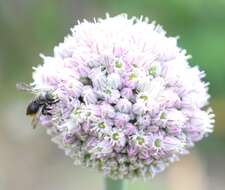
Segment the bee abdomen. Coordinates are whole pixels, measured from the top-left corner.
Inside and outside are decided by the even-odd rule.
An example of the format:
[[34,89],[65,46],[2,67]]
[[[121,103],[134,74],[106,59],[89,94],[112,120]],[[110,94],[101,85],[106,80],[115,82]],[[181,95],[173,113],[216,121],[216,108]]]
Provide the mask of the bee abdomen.
[[32,115],[37,113],[40,107],[40,103],[39,105],[38,103],[34,101],[32,102],[28,105],[28,106],[26,110],[26,115]]

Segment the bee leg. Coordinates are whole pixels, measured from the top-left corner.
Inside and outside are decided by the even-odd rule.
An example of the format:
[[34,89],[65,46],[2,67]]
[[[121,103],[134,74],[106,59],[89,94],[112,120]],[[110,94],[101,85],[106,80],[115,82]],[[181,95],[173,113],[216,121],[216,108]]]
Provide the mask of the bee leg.
[[46,106],[45,105],[42,109],[41,113],[44,115],[52,116],[52,115],[49,111],[52,109],[50,108],[49,108]]
[[46,112],[46,115],[51,116],[52,116],[52,113],[48,112]]
[[55,101],[49,101],[48,104],[51,105],[58,103],[60,100],[58,99],[53,100]]
[[42,115],[46,115],[46,112],[44,108],[43,107],[41,111]]
[[52,116],[52,112],[51,114],[50,112],[46,110],[42,110],[42,113],[43,115]]
[[45,107],[44,109],[48,111],[52,110],[51,109],[50,107]]

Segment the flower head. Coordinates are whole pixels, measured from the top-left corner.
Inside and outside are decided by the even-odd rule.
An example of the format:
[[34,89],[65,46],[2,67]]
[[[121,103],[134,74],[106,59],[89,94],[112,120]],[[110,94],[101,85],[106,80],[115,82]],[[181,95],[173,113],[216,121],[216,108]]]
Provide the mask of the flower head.
[[59,102],[49,106],[50,115],[46,116],[41,114],[39,121],[44,126],[48,127],[48,132],[53,136],[53,140],[73,159],[75,164],[80,164],[88,167],[92,167],[102,171],[104,175],[114,178],[120,178],[153,177],[181,155],[196,142],[209,134],[213,129],[214,116],[211,110],[206,108],[208,104],[208,84],[202,80],[205,74],[196,67],[191,67],[188,63],[189,56],[182,49],[177,46],[177,38],[167,36],[165,31],[159,26],[154,23],[148,23],[148,19],[132,17],[132,19],[123,14],[113,17],[107,15],[105,19],[100,19],[89,22],[85,20],[72,28],[72,34],[65,38],[64,42],[55,47],[53,57],[41,56],[45,63],[35,68],[33,75],[33,81],[32,86],[42,92],[49,91],[53,92],[58,96]]

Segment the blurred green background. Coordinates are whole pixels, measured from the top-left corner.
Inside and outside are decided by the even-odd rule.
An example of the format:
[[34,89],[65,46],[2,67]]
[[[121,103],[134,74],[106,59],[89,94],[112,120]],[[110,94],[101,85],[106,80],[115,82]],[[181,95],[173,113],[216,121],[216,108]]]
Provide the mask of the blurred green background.
[[153,180],[129,182],[128,189],[133,190],[137,189],[142,190],[154,189],[161,190],[223,190],[225,186],[225,116],[224,112],[225,104],[225,0],[141,0],[137,1],[127,0],[23,0],[0,0],[0,151],[0,190],[27,190],[31,189],[54,190],[66,189],[71,190],[86,190],[91,189],[96,190],[102,188],[102,175],[96,172],[88,169],[73,166],[69,158],[64,157],[63,153],[51,142],[43,129],[31,130],[30,121],[24,114],[27,104],[32,97],[28,94],[16,91],[15,86],[16,82],[21,81],[31,82],[32,67],[41,63],[39,52],[52,56],[53,47],[63,40],[63,37],[69,33],[71,27],[75,24],[77,19],[97,17],[104,17],[106,11],[113,15],[124,12],[132,16],[144,15],[164,26],[170,36],[180,36],[179,45],[184,48],[192,55],[191,64],[196,64],[208,74],[206,78],[210,83],[211,103],[216,115],[216,121],[215,132],[206,139],[198,144],[191,154],[183,158],[177,163],[168,168],[164,173],[159,175]]

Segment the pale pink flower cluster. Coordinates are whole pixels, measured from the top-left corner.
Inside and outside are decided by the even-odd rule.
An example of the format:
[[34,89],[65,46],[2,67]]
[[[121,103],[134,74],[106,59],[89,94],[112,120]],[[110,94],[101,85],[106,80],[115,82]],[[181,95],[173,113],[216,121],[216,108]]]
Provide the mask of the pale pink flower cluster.
[[61,101],[52,107],[52,116],[41,115],[40,120],[41,124],[47,127],[49,134],[53,136],[53,140],[73,159],[75,164],[96,168],[101,171],[107,176],[117,179],[143,177],[152,177],[163,170],[170,163],[177,160],[179,156],[187,153],[189,148],[213,130],[214,116],[210,108],[206,107],[208,103],[208,84],[202,80],[205,75],[197,66],[191,67],[188,62],[187,52],[177,46],[177,38],[167,36],[162,27],[154,23],[148,23],[148,18],[129,18],[124,14],[113,17],[107,15],[105,19],[100,19],[89,22],[85,20],[72,28],[72,34],[66,37],[64,41],[54,48],[54,57],[48,57],[42,56],[44,64],[36,67],[33,74],[34,88],[40,91],[50,91],[56,94]]

